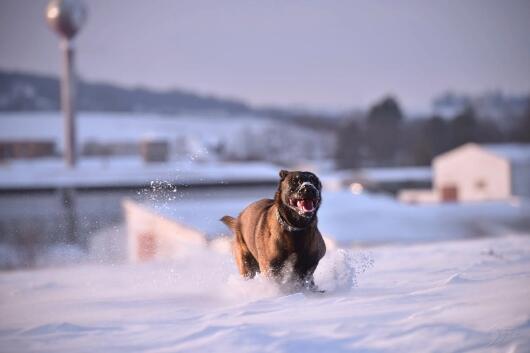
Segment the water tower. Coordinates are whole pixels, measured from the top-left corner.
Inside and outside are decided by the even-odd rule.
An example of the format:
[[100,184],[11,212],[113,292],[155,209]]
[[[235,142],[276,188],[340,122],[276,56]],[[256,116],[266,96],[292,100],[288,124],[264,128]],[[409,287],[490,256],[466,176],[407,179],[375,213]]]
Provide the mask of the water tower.
[[74,54],[73,39],[84,23],[86,19],[87,10],[83,2],[79,0],[53,0],[47,5],[45,16],[48,23],[53,30],[60,36],[61,40],[60,47],[64,57],[63,70],[61,77],[61,107],[64,117],[64,155],[67,166],[71,168],[75,167],[76,161],[76,138],[75,117],[76,79],[74,63]]

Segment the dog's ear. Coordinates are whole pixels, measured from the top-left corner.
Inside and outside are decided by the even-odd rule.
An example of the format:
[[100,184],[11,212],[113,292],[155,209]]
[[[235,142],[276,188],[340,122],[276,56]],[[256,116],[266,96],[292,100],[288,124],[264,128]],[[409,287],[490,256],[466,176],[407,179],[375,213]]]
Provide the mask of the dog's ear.
[[281,204],[281,197],[282,187],[283,181],[289,173],[287,170],[281,170],[279,173],[279,175],[281,179],[278,185],[278,188],[275,194],[275,201],[279,204]]
[[318,183],[318,188],[321,189],[322,189],[322,184],[320,179],[319,178],[315,176]]
[[282,180],[286,179],[284,178],[290,173],[286,170],[281,170],[279,173],[279,175],[281,179]]

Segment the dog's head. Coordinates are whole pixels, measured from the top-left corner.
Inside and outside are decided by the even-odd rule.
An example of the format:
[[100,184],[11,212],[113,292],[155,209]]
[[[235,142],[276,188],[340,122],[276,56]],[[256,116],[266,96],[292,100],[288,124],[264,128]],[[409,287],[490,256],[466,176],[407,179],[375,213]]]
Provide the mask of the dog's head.
[[321,190],[322,186],[320,181],[316,175],[310,172],[292,171],[281,170],[279,174],[281,179],[276,194],[276,201],[282,209],[283,213],[289,218],[289,220],[296,224],[304,223],[313,219],[321,203]]

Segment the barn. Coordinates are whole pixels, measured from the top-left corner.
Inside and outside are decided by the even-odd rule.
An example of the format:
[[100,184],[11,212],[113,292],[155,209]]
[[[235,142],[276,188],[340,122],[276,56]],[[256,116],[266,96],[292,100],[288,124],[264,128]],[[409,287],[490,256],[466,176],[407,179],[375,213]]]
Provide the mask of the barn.
[[530,198],[530,144],[482,144],[468,143],[438,156],[432,162],[433,176],[433,190],[403,190],[398,197],[403,201],[408,202],[440,202],[506,200],[516,197]]

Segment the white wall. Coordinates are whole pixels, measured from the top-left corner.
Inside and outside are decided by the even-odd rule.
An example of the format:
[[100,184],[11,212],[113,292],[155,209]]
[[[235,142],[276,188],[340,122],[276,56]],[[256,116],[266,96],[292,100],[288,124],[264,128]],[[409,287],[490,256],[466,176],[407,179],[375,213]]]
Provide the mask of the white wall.
[[455,185],[458,190],[458,201],[466,201],[498,200],[507,199],[511,196],[511,178],[510,165],[509,161],[493,154],[475,144],[467,144],[438,157],[433,162],[433,182],[435,190],[440,191],[445,186]]
[[[205,247],[207,243],[205,236],[199,231],[180,223],[157,214],[153,211],[131,200],[125,199],[122,204],[124,210],[127,228],[127,237],[128,257],[131,262],[138,262],[152,260],[166,260],[185,255],[198,247]],[[145,242],[146,238],[150,241]]]

